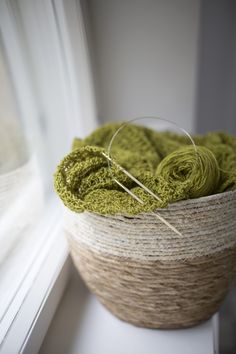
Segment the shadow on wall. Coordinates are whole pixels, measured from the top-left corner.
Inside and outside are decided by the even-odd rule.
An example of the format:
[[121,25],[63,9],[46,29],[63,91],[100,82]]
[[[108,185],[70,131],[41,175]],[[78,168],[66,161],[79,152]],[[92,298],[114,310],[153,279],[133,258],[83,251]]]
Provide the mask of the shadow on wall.
[[[236,89],[236,2],[233,0],[212,0],[204,1],[202,0],[200,14],[199,56],[198,65],[198,84],[196,106],[196,129],[198,133],[203,133],[210,130],[226,130],[232,134],[236,134],[236,99],[235,95]],[[236,287],[235,285],[224,302],[220,312],[220,354],[236,354],[236,339],[235,335],[236,327],[236,305],[235,301],[236,295]]]
[[196,127],[198,133],[203,133],[210,130],[226,130],[231,133],[236,133],[236,98],[235,94],[236,90],[236,2],[233,0],[209,0],[207,1],[201,0],[200,19],[199,49],[198,72],[198,84],[196,106]]
[[235,304],[236,294],[236,286],[234,286],[234,287],[228,295],[221,309],[220,314],[220,354],[235,354],[236,352],[236,338],[235,334],[236,328],[236,308]]

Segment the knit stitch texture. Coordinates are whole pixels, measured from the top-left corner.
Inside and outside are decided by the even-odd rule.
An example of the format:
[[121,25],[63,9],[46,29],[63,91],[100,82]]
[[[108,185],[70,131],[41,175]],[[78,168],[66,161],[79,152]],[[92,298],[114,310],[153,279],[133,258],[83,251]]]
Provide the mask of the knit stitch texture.
[[[161,201],[156,200],[114,165],[110,166],[107,159],[101,153],[107,153],[108,146],[113,135],[121,125],[121,123],[111,123],[99,128],[83,140],[76,138],[73,143],[72,150],[61,162],[58,166],[54,176],[54,185],[57,193],[65,205],[71,210],[77,212],[89,211],[107,215],[119,214],[134,215],[143,212],[149,212],[159,208],[164,208],[170,203],[192,198],[196,198],[235,189],[236,185],[236,137],[223,132],[212,132],[205,135],[192,137],[197,145],[196,151],[187,137],[169,132],[157,132],[148,128],[131,124],[127,125],[116,137],[112,146],[111,153],[111,158],[128,171],[149,189],[159,196]],[[134,199],[115,182],[114,178],[120,182],[142,200],[143,204]]]

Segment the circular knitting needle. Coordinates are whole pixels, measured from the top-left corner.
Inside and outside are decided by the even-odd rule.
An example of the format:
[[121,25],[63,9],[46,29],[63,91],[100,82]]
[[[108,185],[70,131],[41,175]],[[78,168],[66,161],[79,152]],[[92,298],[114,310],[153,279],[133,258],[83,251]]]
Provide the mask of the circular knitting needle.
[[[149,194],[154,197],[159,201],[161,201],[161,199],[148,188],[144,185],[131,174],[125,169],[113,160],[107,155],[104,153],[102,153],[105,158],[109,160],[108,161],[112,163],[120,170],[129,177],[140,186]],[[177,234],[180,236],[182,236],[182,234],[172,225],[165,219],[157,213],[152,212],[157,218],[172,230]],[[142,204],[144,204],[144,201],[140,199],[140,198],[127,188],[120,182],[115,178],[113,178],[116,183],[122,188],[130,195],[136,200]]]
[[159,201],[161,201],[161,199],[148,188],[144,185],[137,179],[125,169],[113,160],[107,155],[104,153],[102,153],[107,159],[117,167],[125,174],[129,177],[134,181],[146,191],[156,199]]

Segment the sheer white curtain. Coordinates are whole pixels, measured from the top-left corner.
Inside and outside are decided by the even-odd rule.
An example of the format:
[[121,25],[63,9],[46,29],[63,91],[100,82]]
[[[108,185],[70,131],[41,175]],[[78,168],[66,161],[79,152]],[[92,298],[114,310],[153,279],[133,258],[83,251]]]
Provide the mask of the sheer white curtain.
[[72,139],[76,134],[82,136],[88,134],[96,125],[94,96],[90,71],[90,66],[82,15],[79,1],[73,0],[43,0],[39,1],[23,0],[3,0],[1,4],[1,30],[7,57],[17,96],[22,121],[27,132],[40,152],[40,157],[45,165],[45,153],[48,159],[50,173],[52,171],[52,167],[68,149]]
[[[75,136],[83,137],[96,127],[96,112],[89,58],[82,14],[79,1],[73,0],[0,0],[0,77],[1,81],[0,100],[0,207],[1,218],[0,223],[0,320],[4,319],[7,310],[20,287],[32,260],[33,248],[42,246],[44,242],[37,242],[35,230],[41,227],[47,207],[52,196],[52,175],[58,162],[70,148],[72,140]],[[0,345],[4,334],[0,325]]]

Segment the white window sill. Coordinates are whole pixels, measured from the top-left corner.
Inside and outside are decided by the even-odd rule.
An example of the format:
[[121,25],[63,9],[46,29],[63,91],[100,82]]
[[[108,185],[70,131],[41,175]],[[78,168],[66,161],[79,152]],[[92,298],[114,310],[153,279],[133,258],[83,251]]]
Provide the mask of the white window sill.
[[70,260],[68,256],[68,250],[66,242],[62,232],[61,211],[53,200],[47,211],[47,215],[41,229],[42,233],[41,237],[35,238],[35,243],[34,248],[28,249],[29,262],[27,263],[28,270],[24,269],[24,273],[17,288],[14,286],[15,294],[5,311],[0,323],[0,354],[31,353],[29,354],[37,353],[49,325],[67,282],[70,271]]
[[198,326],[187,329],[177,330],[153,330],[140,328],[133,326],[121,321],[108,312],[97,300],[94,296],[89,293],[78,274],[74,274],[65,293],[40,350],[40,354],[113,354],[179,354],[218,354],[218,314],[208,321]]

